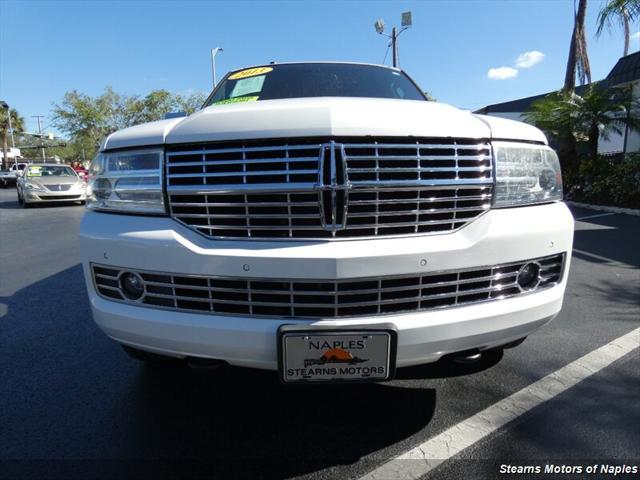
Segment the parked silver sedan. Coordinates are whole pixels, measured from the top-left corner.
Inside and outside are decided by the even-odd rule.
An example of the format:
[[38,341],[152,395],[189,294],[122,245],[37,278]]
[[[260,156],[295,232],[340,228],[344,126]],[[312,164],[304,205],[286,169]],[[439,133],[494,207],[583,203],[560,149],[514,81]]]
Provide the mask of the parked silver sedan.
[[86,183],[70,166],[55,164],[30,164],[24,169],[23,173],[18,179],[16,184],[19,203],[26,207],[37,203],[54,202],[79,202],[84,203],[86,199]]

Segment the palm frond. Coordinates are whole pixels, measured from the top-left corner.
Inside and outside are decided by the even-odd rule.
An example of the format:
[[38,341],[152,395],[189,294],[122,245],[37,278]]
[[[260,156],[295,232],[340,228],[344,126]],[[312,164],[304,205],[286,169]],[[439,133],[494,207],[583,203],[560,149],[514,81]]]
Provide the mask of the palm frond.
[[596,36],[600,36],[604,30],[612,30],[616,25],[623,26],[626,18],[630,23],[640,16],[640,0],[610,0],[600,9],[597,19],[597,23]]

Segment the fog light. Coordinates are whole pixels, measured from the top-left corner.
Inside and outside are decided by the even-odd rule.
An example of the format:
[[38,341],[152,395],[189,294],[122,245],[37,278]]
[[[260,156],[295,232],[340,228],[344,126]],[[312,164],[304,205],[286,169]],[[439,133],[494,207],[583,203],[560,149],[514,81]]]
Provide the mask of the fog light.
[[540,282],[540,265],[536,262],[531,262],[522,266],[518,272],[517,277],[517,282],[521,290],[531,290],[536,288]]
[[142,278],[137,274],[129,272],[126,272],[121,275],[119,282],[121,291],[128,299],[133,300],[137,300],[141,298],[144,293],[144,282]]

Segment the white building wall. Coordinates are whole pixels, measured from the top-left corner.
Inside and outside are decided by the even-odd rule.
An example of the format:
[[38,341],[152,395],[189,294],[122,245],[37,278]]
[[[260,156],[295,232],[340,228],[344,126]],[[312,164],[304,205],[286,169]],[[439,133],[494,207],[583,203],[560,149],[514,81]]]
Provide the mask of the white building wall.
[[[627,139],[627,153],[631,153],[640,152],[640,132],[636,131],[634,132],[630,132]],[[640,99],[640,81],[636,81],[633,87],[633,95],[635,99]],[[636,115],[640,115],[640,112],[636,112]]]

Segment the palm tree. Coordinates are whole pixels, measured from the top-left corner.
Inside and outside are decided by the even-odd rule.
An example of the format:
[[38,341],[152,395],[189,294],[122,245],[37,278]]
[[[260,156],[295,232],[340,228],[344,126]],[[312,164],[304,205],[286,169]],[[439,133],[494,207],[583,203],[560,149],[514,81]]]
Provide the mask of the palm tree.
[[605,89],[596,83],[592,85],[581,95],[563,90],[549,95],[543,99],[533,103],[529,111],[525,113],[526,120],[542,129],[553,138],[564,138],[569,135],[576,141],[586,141],[590,157],[596,160],[598,153],[599,138],[608,139],[612,132],[623,136],[625,129],[640,131],[640,121],[635,112],[640,111],[640,101],[633,99],[630,89],[626,88]]
[[[2,139],[2,151],[3,155],[2,160],[2,168],[6,168],[8,161],[8,153],[9,149],[8,144],[8,140],[10,133],[9,123],[10,123],[14,134],[24,130],[24,120],[15,109],[4,109],[0,109],[0,136]],[[9,122],[9,117],[10,115],[11,122]]]
[[629,52],[630,34],[630,25],[634,20],[640,16],[640,0],[609,0],[601,9],[598,16],[596,36],[600,36],[602,32],[605,28],[610,31],[613,29],[615,23],[621,24],[624,31],[624,56],[627,56]]
[[576,75],[576,71],[582,84],[591,83],[591,74],[589,61],[588,57],[585,30],[585,21],[587,6],[587,0],[579,0],[578,8],[574,16],[574,28],[572,34],[563,90],[569,91],[575,89]]
[[575,95],[571,98],[571,103],[569,107],[575,111],[576,131],[581,132],[587,137],[590,157],[595,160],[598,154],[598,144],[600,138],[608,140],[611,133],[623,136],[626,130],[640,131],[640,118],[635,117],[636,112],[640,111],[640,101],[633,99],[631,88],[603,88],[596,84],[591,86],[581,96]]

